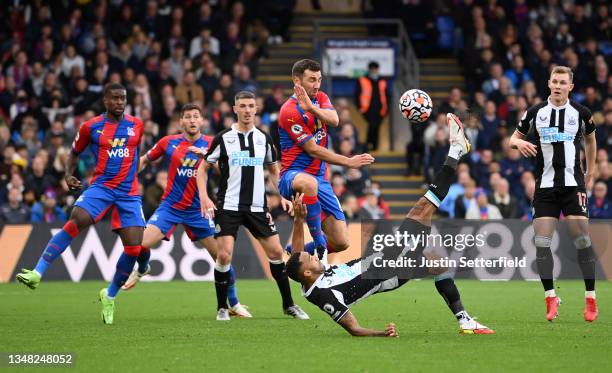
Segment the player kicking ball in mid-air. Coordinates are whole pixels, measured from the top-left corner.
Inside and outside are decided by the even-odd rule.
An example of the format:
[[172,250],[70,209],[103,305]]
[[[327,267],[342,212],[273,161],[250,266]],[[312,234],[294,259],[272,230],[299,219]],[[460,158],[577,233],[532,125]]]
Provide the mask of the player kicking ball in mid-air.
[[[180,122],[183,133],[164,137],[140,158],[140,170],[144,169],[148,164],[165,156],[168,173],[168,181],[159,207],[153,214],[147,223],[142,244],[142,249],[137,260],[138,268],[132,272],[122,289],[127,290],[133,288],[143,276],[150,272],[149,260],[151,255],[150,248],[156,245],[163,240],[169,240],[177,224],[182,224],[191,241],[198,242],[208,250],[212,257],[216,260],[217,243],[214,237],[214,222],[201,216],[200,203],[196,179],[197,169],[202,161],[198,155],[193,153],[189,149],[193,146],[204,152],[208,149],[212,138],[201,135],[201,129],[204,122],[201,109],[197,104],[186,104],[180,110]],[[231,265],[228,292],[229,311],[230,315],[249,318],[253,316],[248,311],[237,299],[235,282],[236,274]]]
[[[353,336],[375,336],[398,337],[395,324],[389,323],[385,330],[374,330],[361,327],[349,308],[353,304],[374,294],[397,289],[409,280],[401,278],[395,274],[376,279],[362,273],[362,260],[358,259],[336,265],[324,265],[316,256],[303,251],[304,246],[303,225],[306,214],[306,207],[301,194],[294,199],[294,231],[292,240],[293,252],[287,263],[287,272],[290,278],[302,284],[303,295],[311,302],[327,313],[339,324]],[[446,195],[454,177],[458,160],[470,151],[470,145],[464,135],[462,124],[454,114],[448,114],[447,119],[450,130],[450,150],[447,158],[427,192],[408,213],[398,231],[416,234],[431,232],[431,218]],[[459,292],[451,276],[436,269],[435,286],[458,321],[460,332],[466,334],[493,334],[494,331],[476,321],[465,311],[461,301]],[[435,257],[427,253],[421,253],[425,249],[421,243],[414,251],[430,259]]]
[[137,175],[138,171],[138,150],[143,132],[142,120],[124,113],[126,102],[126,89],[122,85],[113,83],[105,86],[103,92],[103,101],[106,112],[89,120],[81,125],[72,146],[72,151],[67,161],[65,179],[70,190],[74,192],[81,188],[81,182],[73,175],[77,165],[78,157],[89,145],[96,156],[96,166],[89,186],[77,200],[68,221],[58,233],[54,235],[43,252],[34,270],[23,269],[16,277],[18,281],[33,289],[38,287],[42,277],[50,266],[65,250],[76,236],[86,228],[102,219],[108,211],[112,209],[112,229],[119,234],[125,250],[117,261],[116,272],[110,285],[100,291],[99,296],[103,306],[102,318],[104,323],[112,325],[115,296],[128,278],[140,254],[145,224]]
[[[569,94],[573,87],[573,72],[569,67],[557,66],[551,72],[548,83],[551,94],[547,100],[528,109],[523,116],[510,140],[510,146],[519,150],[524,157],[536,157],[536,186],[533,201],[534,216],[533,225],[535,234],[536,260],[537,267],[545,293],[546,317],[549,322],[557,318],[560,301],[554,289],[553,277],[554,261],[551,250],[552,239],[561,211],[565,217],[570,235],[577,250],[578,263],[584,278],[585,290],[585,300],[584,319],[588,322],[596,321],[598,313],[595,292],[595,259],[588,228],[588,219],[586,187],[592,182],[596,163],[596,145],[595,128],[590,111],[585,107],[569,99]],[[587,166],[586,177],[581,165],[582,138],[585,142],[585,155]],[[536,144],[525,140],[532,127]]]
[[[359,168],[370,164],[375,160],[370,154],[360,154],[349,158],[335,153],[327,148],[329,141],[327,126],[338,126],[339,118],[328,96],[320,89],[322,78],[321,67],[318,62],[306,58],[295,63],[292,69],[292,80],[294,84],[294,95],[285,102],[279,111],[279,132],[282,168],[279,189],[282,196],[288,200],[296,193],[304,193],[303,201],[307,206],[306,222],[314,241],[306,244],[305,250],[310,253],[317,252],[321,258],[327,251],[332,252],[344,251],[348,246],[348,231],[344,214],[339,202],[333,191],[330,183],[326,178],[327,162],[350,168]],[[287,251],[291,252],[291,246],[287,246]]]
[[[227,129],[218,133],[214,138],[209,150],[205,155],[197,149],[192,148],[194,152],[204,156],[204,161],[199,165],[197,173],[197,182],[202,208],[202,214],[215,219],[215,237],[218,243],[218,248],[214,273],[217,298],[217,321],[229,321],[227,294],[230,277],[230,267],[236,236],[240,226],[244,225],[259,242],[268,257],[270,272],[277,284],[281,294],[284,313],[298,319],[309,319],[308,315],[297,305],[293,301],[282,255],[283,251],[275,224],[267,207],[264,171],[269,170],[270,185],[274,188],[278,185],[279,171],[277,163],[277,154],[270,136],[255,127],[256,103],[255,94],[247,91],[241,91],[236,94],[233,109],[238,121]],[[216,207],[207,195],[207,168],[217,162],[221,173]],[[290,201],[282,200],[283,207],[288,209],[292,208]]]

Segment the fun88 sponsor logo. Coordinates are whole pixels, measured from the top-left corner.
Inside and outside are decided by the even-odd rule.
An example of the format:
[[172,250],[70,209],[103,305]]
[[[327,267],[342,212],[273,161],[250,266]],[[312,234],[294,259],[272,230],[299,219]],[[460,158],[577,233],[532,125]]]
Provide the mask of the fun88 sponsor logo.
[[236,151],[231,153],[231,157],[230,164],[233,166],[259,166],[263,165],[263,158],[251,157],[250,158],[249,151]]

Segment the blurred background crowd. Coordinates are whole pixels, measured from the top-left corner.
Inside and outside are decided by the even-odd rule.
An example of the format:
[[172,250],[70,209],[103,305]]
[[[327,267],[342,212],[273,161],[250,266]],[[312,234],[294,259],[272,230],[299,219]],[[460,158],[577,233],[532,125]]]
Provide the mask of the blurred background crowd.
[[[63,222],[75,199],[63,181],[64,163],[79,125],[104,110],[100,96],[104,83],[119,82],[128,88],[128,113],[142,118],[146,131],[140,151],[145,152],[161,137],[179,132],[178,110],[183,103],[196,102],[205,110],[204,133],[212,136],[235,121],[232,111],[233,93],[242,90],[258,91],[258,63],[268,57],[269,46],[290,40],[289,30],[295,1],[270,0],[252,1],[88,1],[0,1],[4,13],[0,27],[0,223]],[[408,173],[424,175],[427,182],[443,161],[448,148],[444,113],[456,112],[467,125],[467,134],[477,151],[458,168],[457,180],[440,210],[450,217],[531,219],[530,203],[534,185],[532,163],[508,147],[508,139],[526,108],[546,99],[548,70],[558,63],[574,69],[574,99],[591,108],[597,128],[597,180],[588,201],[591,218],[612,218],[611,194],[612,150],[612,80],[610,76],[612,28],[610,5],[603,1],[482,1],[464,0],[442,1],[397,0],[389,2],[363,1],[363,12],[368,17],[402,17],[419,56],[434,55],[442,49],[424,41],[449,32],[451,51],[461,58],[466,78],[466,92],[454,87],[444,102],[436,102],[431,122],[413,127],[412,141],[407,146]],[[349,219],[390,217],[379,185],[371,180],[367,170],[348,170],[332,165],[329,179]],[[330,131],[334,151],[348,156],[365,151],[368,146],[361,144],[350,114],[351,98],[332,97],[340,118],[340,126]],[[157,206],[168,176],[159,163],[141,173],[144,213],[148,217]],[[288,98],[281,87],[275,87],[270,95],[258,97],[257,126],[274,135],[280,105]],[[87,183],[96,162],[92,153],[85,153],[79,159],[78,176]],[[279,206],[281,196],[270,194],[268,202],[275,219],[289,219]]]

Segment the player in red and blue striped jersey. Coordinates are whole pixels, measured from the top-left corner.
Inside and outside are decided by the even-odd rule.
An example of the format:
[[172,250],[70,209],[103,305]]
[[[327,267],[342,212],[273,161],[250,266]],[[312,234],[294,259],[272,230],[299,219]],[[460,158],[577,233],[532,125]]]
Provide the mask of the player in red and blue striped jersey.
[[[372,163],[374,159],[370,154],[361,154],[349,158],[335,153],[327,149],[328,145],[327,126],[337,126],[339,122],[338,116],[327,95],[320,88],[322,78],[320,64],[312,60],[305,59],[296,62],[292,69],[292,79],[294,83],[294,95],[285,102],[281,108],[279,118],[279,132],[281,152],[281,178],[279,182],[279,190],[282,196],[289,200],[298,192],[304,194],[303,202],[307,207],[306,222],[314,241],[305,245],[305,250],[312,254],[316,251],[321,257],[327,248],[332,252],[345,250],[348,246],[348,232],[343,211],[327,178],[327,162],[351,168],[358,168]],[[322,225],[322,211],[324,216]]]
[[140,253],[145,223],[142,211],[142,204],[137,176],[139,159],[138,150],[143,132],[142,120],[123,113],[127,102],[126,90],[122,85],[113,83],[104,86],[103,99],[106,112],[89,120],[82,124],[72,146],[72,152],[67,162],[65,179],[70,190],[75,192],[81,188],[81,182],[73,175],[76,168],[79,154],[89,147],[95,154],[97,162],[90,185],[77,200],[69,220],[58,234],[54,235],[43,252],[34,270],[22,270],[16,279],[34,290],[38,286],[42,277],[52,262],[58,258],[76,236],[86,228],[100,220],[110,210],[112,214],[112,229],[118,233],[124,246],[124,251],[117,263],[117,269],[112,281],[108,287],[100,291],[100,299],[103,305],[102,317],[105,324],[113,324],[114,298],[130,274]]
[[[181,108],[180,119],[182,134],[166,136],[159,140],[140,160],[140,170],[144,169],[149,163],[165,157],[168,174],[168,180],[160,205],[150,218],[145,229],[141,252],[137,260],[138,266],[137,270],[133,271],[122,289],[127,290],[135,286],[142,277],[150,272],[149,260],[151,256],[150,248],[156,245],[164,239],[169,239],[177,224],[182,224],[189,238],[207,248],[212,257],[216,261],[217,244],[214,238],[214,220],[202,217],[196,179],[198,166],[202,161],[197,154],[190,151],[191,146],[197,148],[202,152],[206,152],[213,138],[201,134],[201,128],[204,123],[201,108],[195,104],[186,104]],[[240,304],[236,295],[235,282],[235,270],[230,266],[230,285],[228,291],[228,300],[230,304],[230,314],[242,317],[252,317],[245,307]]]

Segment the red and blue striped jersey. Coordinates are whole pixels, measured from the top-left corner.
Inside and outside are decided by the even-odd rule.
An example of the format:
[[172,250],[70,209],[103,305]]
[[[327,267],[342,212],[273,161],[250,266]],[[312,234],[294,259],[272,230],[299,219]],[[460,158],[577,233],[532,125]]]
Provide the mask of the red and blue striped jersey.
[[[279,133],[281,152],[281,175],[290,170],[299,170],[317,176],[326,176],[326,162],[312,157],[300,147],[312,137],[318,145],[327,148],[328,144],[327,125],[323,123],[311,113],[305,111],[300,107],[296,98],[292,96],[283,105],[280,110],[279,119]],[[312,99],[313,104],[323,109],[334,109],[328,96],[324,92],[319,91],[314,99]]]
[[143,132],[143,122],[138,118],[125,114],[119,122],[114,122],[108,119],[105,113],[89,120],[82,124],[72,145],[72,151],[77,155],[82,153],[89,145],[96,157],[96,165],[91,183],[105,186],[111,189],[131,195],[139,195],[139,184],[137,175],[139,163],[138,148],[140,144]]
[[199,211],[200,205],[196,180],[198,166],[202,160],[187,149],[192,145],[207,151],[213,139],[208,136],[202,136],[193,142],[189,141],[183,134],[177,134],[164,137],[157,142],[147,153],[148,160],[154,161],[165,155],[168,177],[165,191],[162,197],[162,201],[169,204],[174,208],[181,210],[196,209]]

